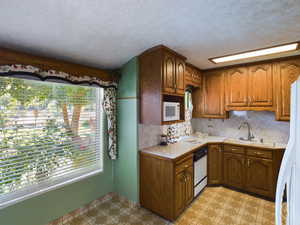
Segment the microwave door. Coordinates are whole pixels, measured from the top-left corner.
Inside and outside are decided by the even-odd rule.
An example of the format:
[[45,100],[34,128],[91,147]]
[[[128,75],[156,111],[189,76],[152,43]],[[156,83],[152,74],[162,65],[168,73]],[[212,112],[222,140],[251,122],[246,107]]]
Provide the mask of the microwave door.
[[164,121],[171,121],[176,120],[176,107],[175,107],[171,105],[166,105],[164,108],[165,112],[164,113]]

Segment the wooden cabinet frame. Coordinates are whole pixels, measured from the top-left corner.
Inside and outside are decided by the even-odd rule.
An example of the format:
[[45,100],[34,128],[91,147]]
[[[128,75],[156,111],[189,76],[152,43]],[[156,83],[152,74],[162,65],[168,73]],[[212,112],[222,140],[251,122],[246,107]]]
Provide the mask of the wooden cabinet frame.
[[193,153],[188,154],[173,160],[142,152],[140,152],[140,202],[142,206],[154,212],[171,221],[175,220],[180,214],[190,203],[194,197],[194,182]]
[[[284,149],[267,149],[225,144],[223,146],[223,152],[218,149],[222,149],[222,145],[213,144],[215,145],[209,145],[208,158],[208,185],[222,185],[235,188],[244,191],[262,196],[271,199],[275,199],[275,190],[280,166],[284,151]],[[216,167],[220,172],[216,172]],[[257,179],[253,179],[254,176]]]

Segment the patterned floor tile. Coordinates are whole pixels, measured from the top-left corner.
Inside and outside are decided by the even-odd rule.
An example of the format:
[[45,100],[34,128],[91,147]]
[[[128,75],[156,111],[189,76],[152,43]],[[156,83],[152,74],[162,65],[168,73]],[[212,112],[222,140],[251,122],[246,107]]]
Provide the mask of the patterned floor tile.
[[[115,196],[103,202],[95,208],[91,208],[87,213],[72,220],[68,225],[274,225],[274,203],[269,201],[263,200],[258,198],[221,187],[208,187],[201,193],[175,222],[171,223],[143,208],[134,207],[127,202]],[[286,217],[286,204],[283,208],[283,213]]]

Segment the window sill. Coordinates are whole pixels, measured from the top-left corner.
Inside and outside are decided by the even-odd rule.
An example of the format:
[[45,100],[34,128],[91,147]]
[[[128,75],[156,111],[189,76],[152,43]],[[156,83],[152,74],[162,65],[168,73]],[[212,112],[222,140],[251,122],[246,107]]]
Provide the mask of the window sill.
[[36,184],[15,192],[9,193],[2,197],[0,197],[0,210],[18,203],[31,198],[41,195],[50,191],[58,189],[68,185],[85,179],[99,174],[103,172],[103,169],[98,168],[91,171],[91,168],[87,173],[87,169],[86,171],[80,171],[69,174],[68,178],[64,177],[57,178],[52,180],[50,179],[46,181],[43,183]]

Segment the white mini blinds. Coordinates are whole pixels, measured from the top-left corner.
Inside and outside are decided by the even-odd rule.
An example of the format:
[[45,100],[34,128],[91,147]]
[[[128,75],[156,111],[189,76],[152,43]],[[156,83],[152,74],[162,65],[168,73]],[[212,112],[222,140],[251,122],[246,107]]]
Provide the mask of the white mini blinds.
[[27,198],[91,175],[102,171],[103,165],[102,159],[103,147],[103,116],[102,103],[103,89],[98,87],[74,85],[50,82],[46,82],[7,77],[0,77],[0,209]]

